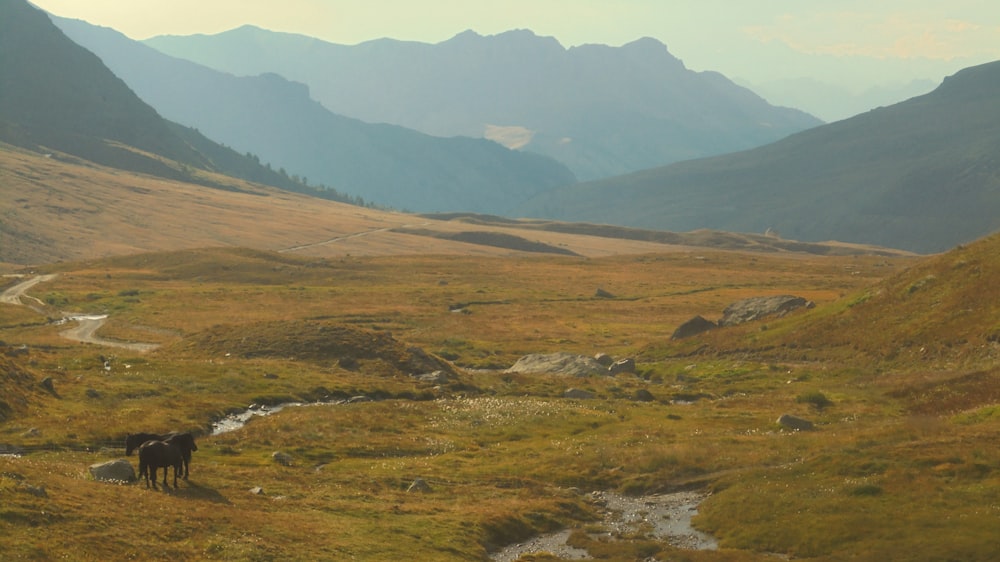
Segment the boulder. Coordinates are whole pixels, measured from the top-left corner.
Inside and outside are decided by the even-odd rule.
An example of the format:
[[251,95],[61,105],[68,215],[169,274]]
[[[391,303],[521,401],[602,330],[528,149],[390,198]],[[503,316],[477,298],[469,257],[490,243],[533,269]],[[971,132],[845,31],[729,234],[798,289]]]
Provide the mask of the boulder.
[[283,466],[292,466],[292,457],[286,453],[278,451],[272,453],[271,458],[277,463]]
[[41,386],[51,394],[55,394],[56,392],[54,386],[54,380],[50,377],[45,377],[40,383]]
[[581,389],[574,388],[570,388],[563,393],[563,397],[571,399],[593,399],[595,396],[593,392],[588,391]]
[[94,464],[89,467],[89,471],[96,481],[115,482],[130,482],[136,480],[136,473],[131,463],[126,459],[118,459],[116,460]]
[[723,318],[717,323],[721,326],[732,326],[770,316],[781,316],[799,308],[806,307],[808,303],[805,298],[787,295],[756,297],[741,300],[730,304],[723,312]]
[[609,374],[614,375],[621,373],[630,373],[634,374],[636,371],[636,364],[634,358],[627,358],[616,361],[608,367]]
[[444,384],[449,382],[450,378],[449,374],[443,371],[438,370],[431,373],[419,374],[421,375],[415,375],[416,380],[433,384]]
[[810,421],[794,416],[788,414],[784,414],[778,418],[777,423],[785,428],[797,431],[808,431],[814,429],[814,424]]
[[635,401],[644,402],[650,402],[656,400],[652,394],[649,390],[645,389],[639,389],[634,392],[632,399]]
[[432,489],[429,485],[424,479],[420,478],[416,478],[407,489],[407,492],[415,492],[428,493],[432,491]]
[[675,330],[671,337],[672,341],[693,336],[719,327],[717,324],[698,315],[684,323]]
[[523,357],[505,372],[509,373],[532,374],[556,374],[583,377],[607,373],[606,368],[592,358],[568,353],[555,353],[551,354],[532,354]]
[[601,288],[598,288],[595,293],[595,298],[606,298],[610,299],[615,298],[615,295]]
[[603,366],[608,367],[614,363],[614,359],[609,355],[605,353],[601,352],[594,355],[594,360]]

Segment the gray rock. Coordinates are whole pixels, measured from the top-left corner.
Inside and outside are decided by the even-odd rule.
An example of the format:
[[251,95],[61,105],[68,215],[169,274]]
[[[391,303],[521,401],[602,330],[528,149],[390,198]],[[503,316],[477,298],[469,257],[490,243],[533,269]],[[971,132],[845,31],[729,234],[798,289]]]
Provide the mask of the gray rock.
[[555,353],[551,354],[535,354],[524,356],[505,372],[511,373],[532,374],[554,374],[584,377],[606,373],[606,368],[592,358],[568,353]]
[[574,388],[570,388],[563,393],[563,398],[576,399],[592,399],[595,397],[594,393],[586,390]]
[[450,381],[450,376],[446,372],[438,370],[431,373],[422,374],[415,377],[418,381],[434,384],[444,384]]
[[608,367],[609,374],[613,375],[621,373],[636,373],[636,364],[634,358],[627,358],[616,361]]
[[250,489],[249,492],[254,495],[264,495],[264,491],[263,488],[258,486]]
[[794,416],[788,414],[784,414],[778,418],[777,423],[785,428],[797,431],[808,431],[814,429],[814,424],[810,421]]
[[615,298],[615,295],[599,287],[595,293],[595,298]]
[[45,377],[40,383],[41,386],[50,393],[55,394],[54,382],[52,377]]
[[292,457],[286,453],[278,451],[272,453],[271,458],[277,463],[283,466],[292,466]]
[[415,492],[428,493],[432,491],[432,489],[429,485],[424,479],[420,478],[416,478],[407,489],[407,492]]
[[694,336],[699,334],[719,327],[717,324],[698,315],[684,323],[675,330],[671,337],[672,340],[676,340]]
[[90,465],[89,471],[96,481],[112,482],[130,482],[136,480],[136,474],[134,469],[130,462],[126,459],[118,459],[111,461]]
[[723,317],[719,322],[719,326],[732,326],[770,316],[781,316],[799,308],[806,307],[808,303],[805,298],[787,295],[756,297],[741,300],[730,304],[723,312]]
[[20,490],[35,496],[43,498],[47,498],[48,494],[43,486],[37,486],[25,483],[23,483],[17,488]]
[[614,363],[614,359],[609,355],[602,352],[595,354],[594,359],[596,361],[601,365],[606,367],[610,366]]
[[641,402],[650,402],[656,400],[652,394],[649,390],[645,389],[639,389],[634,392],[633,396],[633,400]]

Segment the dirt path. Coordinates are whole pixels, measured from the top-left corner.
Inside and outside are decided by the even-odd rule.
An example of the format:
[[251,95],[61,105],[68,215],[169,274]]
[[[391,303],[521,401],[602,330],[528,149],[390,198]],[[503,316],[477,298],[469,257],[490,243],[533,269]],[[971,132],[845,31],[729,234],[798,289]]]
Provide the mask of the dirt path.
[[[53,274],[37,276],[21,282],[5,290],[0,296],[0,303],[27,306],[33,310],[40,313],[44,313],[44,303],[37,298],[26,295],[27,290],[42,282],[50,281],[57,276]],[[23,299],[29,299],[38,304],[31,304],[25,303]]]
[[[138,352],[146,352],[158,348],[159,344],[124,342],[102,338],[96,335],[97,330],[107,321],[107,315],[87,315],[75,313],[63,313],[63,317],[58,323],[76,322],[75,326],[60,332],[60,336],[70,340],[104,346],[126,349]],[[41,314],[47,313],[41,300],[26,294],[28,290],[40,283],[49,281],[55,278],[53,274],[32,277],[5,290],[0,296],[0,303],[15,305],[26,306]],[[34,302],[24,302],[28,300]]]

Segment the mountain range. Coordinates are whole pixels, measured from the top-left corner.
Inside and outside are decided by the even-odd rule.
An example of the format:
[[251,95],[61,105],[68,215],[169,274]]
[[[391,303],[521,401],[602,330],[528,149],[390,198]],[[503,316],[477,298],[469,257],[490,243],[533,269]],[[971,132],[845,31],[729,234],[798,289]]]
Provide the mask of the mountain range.
[[1000,104],[996,103],[1000,85],[1000,61],[965,69],[950,77],[931,93],[844,120],[798,133],[777,142],[743,152],[680,163],[562,189],[540,196],[518,210],[523,215],[575,221],[593,221],[655,229],[683,231],[700,228],[778,234],[805,241],[830,240],[874,244],[918,252],[938,252],[1000,229]]
[[144,42],[165,53],[239,75],[257,75],[270,72],[307,84],[317,101],[334,112],[369,122],[393,123],[438,136],[462,135],[492,138],[509,146],[548,155],[567,165],[582,180],[612,176],[682,160],[730,152],[764,144],[822,123],[818,119],[798,110],[776,107],[718,73],[690,71],[659,41],[647,37],[619,47],[592,44],[565,49],[557,40],[521,29],[486,37],[469,30],[437,45],[384,39],[348,46],[329,43],[314,38],[246,26],[216,35],[160,36]]
[[74,41],[95,53],[143,99],[166,117],[195,128],[212,138],[306,179],[381,205],[414,211],[472,211],[494,213],[507,213],[513,204],[551,188],[576,182],[572,173],[557,162],[538,155],[510,150],[488,140],[463,137],[439,138],[397,126],[368,123],[334,114],[309,97],[309,88],[271,73],[250,77],[238,77],[165,55],[110,29],[98,27],[80,21],[52,17],[53,21]]

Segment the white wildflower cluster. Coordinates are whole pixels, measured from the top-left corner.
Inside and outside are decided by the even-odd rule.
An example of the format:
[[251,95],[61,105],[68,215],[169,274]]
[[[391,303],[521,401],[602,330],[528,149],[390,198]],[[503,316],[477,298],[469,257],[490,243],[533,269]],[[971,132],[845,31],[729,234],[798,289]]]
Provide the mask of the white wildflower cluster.
[[539,399],[527,398],[475,397],[471,398],[445,399],[438,401],[439,413],[431,418],[431,425],[435,427],[498,427],[520,423],[527,419],[551,416],[563,411],[566,407],[557,402]]

